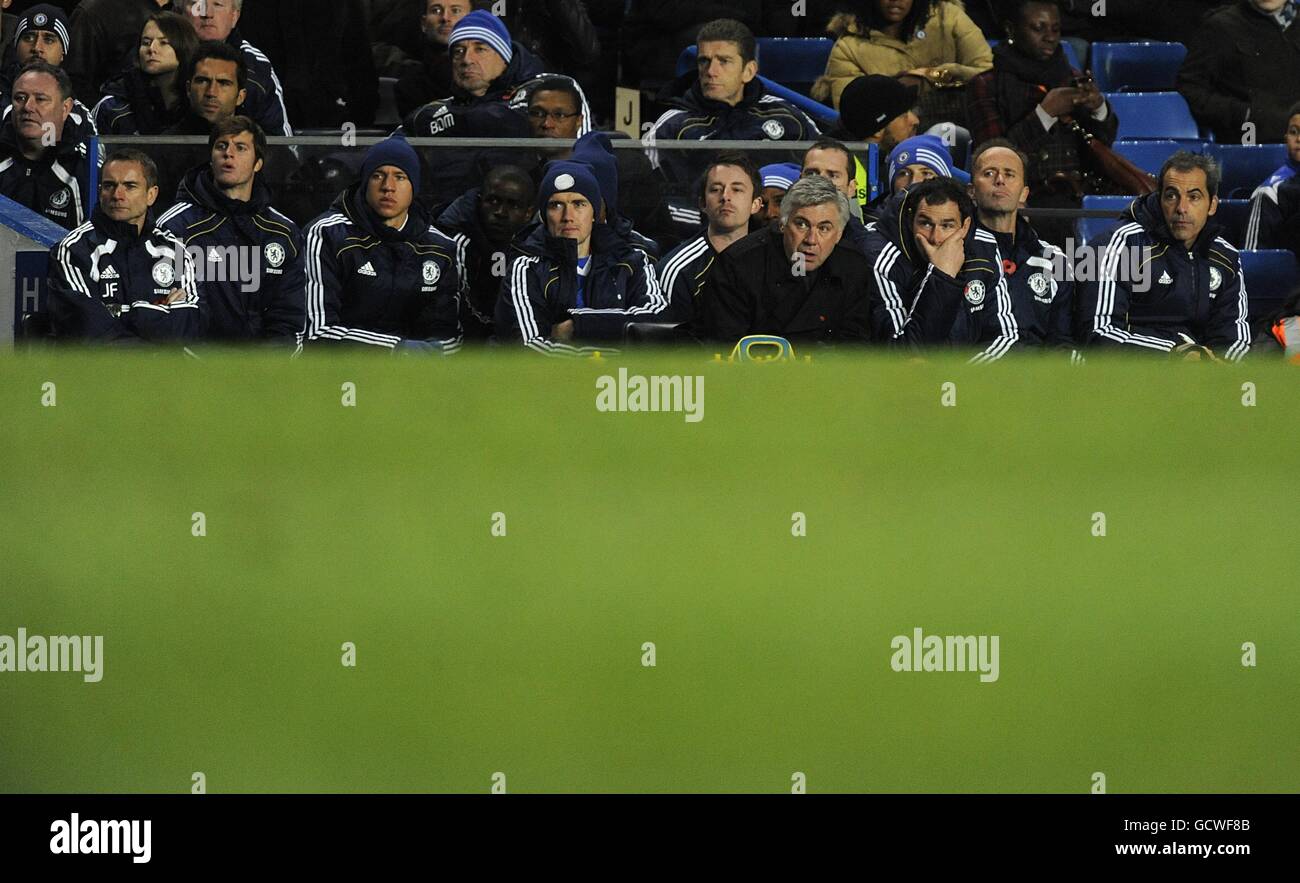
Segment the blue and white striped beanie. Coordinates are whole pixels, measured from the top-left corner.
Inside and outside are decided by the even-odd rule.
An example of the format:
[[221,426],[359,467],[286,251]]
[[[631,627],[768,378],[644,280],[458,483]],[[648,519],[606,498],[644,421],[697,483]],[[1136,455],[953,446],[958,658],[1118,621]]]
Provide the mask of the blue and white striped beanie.
[[760,170],[761,181],[764,188],[772,187],[787,190],[801,177],[801,169],[799,165],[792,163],[776,163],[763,166]]
[[927,166],[939,176],[953,179],[961,183],[970,183],[970,178],[967,173],[953,165],[948,149],[939,136],[933,135],[919,135],[902,141],[888,155],[888,179],[890,183],[903,167],[916,164]]
[[508,30],[503,22],[496,16],[486,10],[476,10],[464,16],[453,28],[448,44],[449,48],[459,41],[470,40],[478,40],[489,45],[509,64],[512,58],[512,41]]

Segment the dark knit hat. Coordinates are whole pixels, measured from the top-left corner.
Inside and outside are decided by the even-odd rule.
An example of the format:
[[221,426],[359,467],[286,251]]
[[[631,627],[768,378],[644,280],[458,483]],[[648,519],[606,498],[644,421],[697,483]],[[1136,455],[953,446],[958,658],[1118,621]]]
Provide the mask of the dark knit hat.
[[420,162],[418,156],[402,135],[394,135],[370,147],[363,160],[361,168],[361,182],[368,181],[375,170],[382,166],[391,166],[401,169],[409,178],[416,193],[420,191]]
[[606,209],[607,222],[613,224],[618,216],[618,203],[619,189],[617,160],[614,154],[610,137],[605,132],[590,132],[575,141],[571,157],[573,161],[580,162],[588,165],[597,180]]
[[839,108],[841,121],[850,136],[856,139],[870,138],[882,130],[890,121],[913,108],[917,102],[918,89],[903,85],[897,78],[878,75],[860,76],[850,82],[841,93]]
[[19,20],[14,39],[15,47],[25,32],[32,30],[52,31],[58,35],[63,44],[65,54],[70,51],[70,27],[66,16],[62,9],[51,4],[38,4],[25,11]]

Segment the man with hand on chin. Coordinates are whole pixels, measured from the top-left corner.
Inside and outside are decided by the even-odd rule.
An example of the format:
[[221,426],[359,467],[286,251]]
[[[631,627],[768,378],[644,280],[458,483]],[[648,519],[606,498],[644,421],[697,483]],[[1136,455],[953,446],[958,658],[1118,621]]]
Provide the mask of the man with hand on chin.
[[[883,204],[879,221],[867,236],[867,257],[871,264],[872,324],[874,335],[887,340],[929,344],[974,343],[971,330],[989,310],[1004,315],[1009,305],[994,235],[973,227],[975,208],[963,187],[951,178],[938,177],[918,183],[893,195]],[[975,358],[982,360],[999,357],[1010,344],[1002,339]]]

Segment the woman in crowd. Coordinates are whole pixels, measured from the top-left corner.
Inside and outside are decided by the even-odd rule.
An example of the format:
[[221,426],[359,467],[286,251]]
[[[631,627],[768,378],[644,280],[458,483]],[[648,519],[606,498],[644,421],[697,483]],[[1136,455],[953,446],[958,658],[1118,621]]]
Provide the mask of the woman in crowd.
[[[1090,78],[1071,68],[1061,46],[1061,15],[1053,0],[1017,0],[1008,10],[1011,19],[1004,24],[1009,39],[995,47],[993,70],[974,78],[967,87],[968,117],[975,145],[996,137],[1005,137],[1031,159],[1027,175],[1030,191],[1029,206],[1078,208],[1085,193],[1121,193],[1093,160],[1080,129],[1109,147],[1118,131],[1118,119]],[[1068,222],[1043,222],[1039,230],[1051,241],[1061,241],[1070,229]]]
[[840,93],[856,77],[874,74],[901,78],[906,85],[921,86],[919,114],[923,130],[940,121],[964,125],[963,86],[968,80],[992,67],[992,53],[984,36],[958,3],[948,0],[862,0],[856,12],[834,15],[826,29],[836,40],[829,57],[826,72],[812,88],[812,98],[831,102],[838,110]]
[[94,108],[95,125],[101,134],[126,135],[155,135],[182,119],[188,110],[183,77],[191,58],[198,48],[198,37],[189,19],[169,11],[152,14],[145,22],[134,64],[104,85],[104,96]]

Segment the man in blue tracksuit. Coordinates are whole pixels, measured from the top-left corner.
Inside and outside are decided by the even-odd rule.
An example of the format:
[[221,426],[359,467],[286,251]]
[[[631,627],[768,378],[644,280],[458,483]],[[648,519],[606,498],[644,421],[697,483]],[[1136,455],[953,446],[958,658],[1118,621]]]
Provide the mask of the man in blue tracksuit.
[[534,351],[554,355],[581,355],[594,349],[582,344],[620,340],[627,321],[655,321],[666,306],[650,257],[604,221],[607,215],[596,176],[586,163],[570,160],[549,163],[537,196],[542,222],[524,230],[516,240],[497,307],[496,327],[499,338],[518,340]]
[[413,199],[420,182],[419,159],[403,137],[395,136],[368,149],[362,164],[360,181],[340,194],[329,210],[311,223],[306,232],[307,333],[308,347],[331,342],[366,345],[396,350],[452,352],[460,347],[462,334],[459,318],[464,240],[448,238],[432,226],[424,209]]
[[1211,216],[1217,211],[1220,171],[1216,162],[1207,156],[1178,151],[1161,168],[1156,192],[1133,200],[1098,260],[1098,281],[1080,285],[1081,313],[1089,343],[1165,353],[1192,359],[1213,358],[1239,359],[1249,351],[1248,296],[1237,249],[1220,236]]
[[1010,314],[988,311],[978,329],[975,342],[990,344],[1006,332],[1006,325],[1014,322],[1018,346],[1074,350],[1073,330],[1074,288],[1073,276],[1060,249],[1042,239],[1019,211],[1028,190],[1026,179],[1027,158],[1008,140],[999,138],[985,141],[972,158],[971,189],[977,212],[978,228],[992,234],[996,241],[1010,298]]
[[208,312],[206,339],[230,342],[262,341],[299,347],[305,328],[305,282],[302,234],[295,223],[270,205],[270,193],[258,174],[264,166],[267,144],[261,128],[249,117],[237,116],[217,124],[209,137],[210,163],[194,168],[181,180],[178,203],[158,218],[158,225],[178,236],[196,258],[200,294]]
[[[926,326],[911,337],[928,345],[984,345],[972,361],[983,362],[1000,358],[1019,340],[996,238],[975,223],[973,204],[962,186],[950,178],[938,177],[912,185],[883,202],[877,222],[866,236],[866,254],[872,265],[872,337],[898,341],[921,316],[926,317]],[[990,324],[997,329],[993,339],[984,344],[984,329]]]
[[48,289],[50,318],[55,336],[70,341],[112,343],[187,341],[201,336],[205,316],[195,281],[194,268],[180,239],[154,224],[152,207],[158,196],[157,167],[146,154],[125,148],[110,155],[103,166],[99,187],[99,203],[88,222],[79,226],[52,249],[49,264]]
[[694,151],[655,150],[658,142],[686,140],[814,141],[821,135],[817,125],[790,102],[768,93],[759,79],[755,36],[742,22],[721,19],[702,25],[697,36],[697,72],[680,83],[685,92],[665,102],[671,108],[658,119],[643,140],[651,163],[675,183],[693,183],[707,163],[707,156],[693,156]]
[[536,213],[536,189],[531,176],[518,166],[495,166],[484,177],[482,186],[471,189],[445,209],[437,219],[438,228],[449,235],[461,234],[469,240],[465,262],[466,278],[461,317],[466,338],[481,341],[490,339],[494,334],[495,311],[506,267],[506,261],[514,236],[532,220]]

